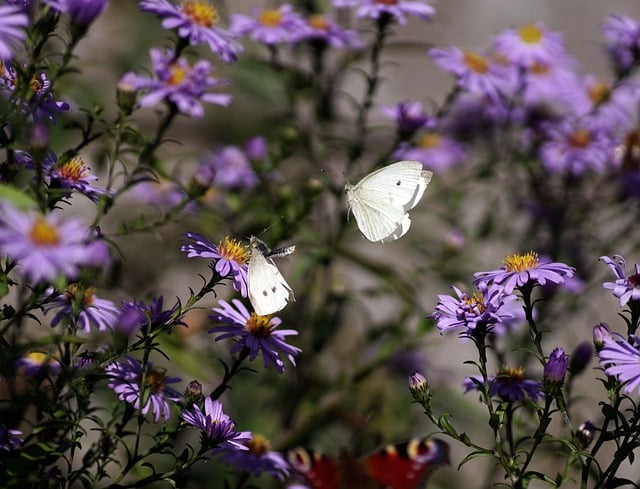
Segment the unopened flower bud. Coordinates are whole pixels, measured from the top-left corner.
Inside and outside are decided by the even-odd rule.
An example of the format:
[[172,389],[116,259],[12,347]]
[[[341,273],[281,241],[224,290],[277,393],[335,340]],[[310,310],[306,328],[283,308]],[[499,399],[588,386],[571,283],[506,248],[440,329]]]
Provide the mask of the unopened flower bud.
[[594,326],[593,331],[593,341],[596,351],[600,351],[604,345],[605,338],[611,337],[611,330],[608,324],[604,322],[602,322]]
[[577,375],[583,371],[589,363],[593,355],[593,346],[587,341],[583,341],[574,349],[570,356],[569,370],[573,376]]
[[429,403],[432,395],[429,385],[425,377],[420,373],[420,372],[416,371],[410,375],[408,380],[409,384],[409,389],[413,396],[415,400],[421,404],[426,407]]
[[555,348],[552,352],[544,368],[543,379],[546,391],[551,394],[558,392],[560,387],[563,385],[566,373],[568,369],[569,362],[569,358],[562,348]]
[[138,86],[137,75],[133,72],[126,72],[120,79],[117,85],[116,95],[119,108],[127,115],[131,114],[136,104],[137,100]]
[[187,405],[198,404],[202,401],[202,386],[197,380],[192,380],[188,385],[185,390],[184,394]]

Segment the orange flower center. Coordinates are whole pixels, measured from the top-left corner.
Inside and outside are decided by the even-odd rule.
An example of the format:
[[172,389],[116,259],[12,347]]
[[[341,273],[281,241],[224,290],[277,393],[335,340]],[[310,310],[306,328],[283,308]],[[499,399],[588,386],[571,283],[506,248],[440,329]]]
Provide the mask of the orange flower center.
[[246,443],[246,445],[251,453],[260,456],[267,454],[271,447],[269,442],[267,438],[260,434],[253,434],[252,439]]
[[440,135],[436,133],[430,132],[425,134],[418,140],[417,145],[422,148],[430,149],[439,147],[441,143],[442,139]]
[[483,74],[488,72],[489,68],[489,61],[486,57],[471,51],[464,51],[464,62],[467,67],[472,71]]
[[56,228],[49,224],[44,218],[40,217],[36,221],[30,231],[30,238],[33,244],[37,246],[45,247],[57,245],[60,241],[60,237]]
[[398,2],[398,0],[375,0],[375,3],[383,5],[390,5],[388,6],[396,5]]
[[543,34],[542,30],[534,24],[528,24],[521,27],[518,31],[519,36],[522,42],[529,44],[538,44],[542,40]]
[[569,137],[569,141],[570,145],[576,148],[585,148],[590,144],[591,140],[591,135],[589,131],[585,129],[576,129]]
[[75,156],[58,168],[58,172],[64,179],[77,182],[82,180],[88,176],[90,169],[84,162],[81,157]]
[[164,370],[158,368],[154,368],[146,373],[145,382],[151,389],[154,393],[160,392],[164,389],[165,383],[166,374]]
[[259,22],[265,26],[270,27],[276,27],[281,24],[282,18],[282,13],[278,10],[265,9],[261,12],[259,16]]
[[522,367],[518,367],[514,368],[510,367],[502,367],[497,371],[496,376],[496,380],[503,384],[516,384],[522,382],[524,379],[524,371]]
[[607,99],[610,93],[610,89],[607,83],[600,81],[593,86],[588,90],[589,97],[594,104],[597,104]]
[[250,257],[250,253],[247,247],[243,245],[237,240],[225,237],[225,239],[219,243],[218,250],[222,258],[241,264],[245,264],[248,263]]
[[531,251],[523,255],[515,254],[505,257],[504,262],[506,266],[507,271],[514,272],[520,272],[528,270],[533,269],[538,265],[538,254]]
[[264,316],[260,316],[255,313],[251,313],[250,317],[246,320],[246,330],[252,335],[259,338],[263,338],[271,336],[272,326],[270,323],[271,319],[271,315]]
[[207,2],[198,0],[186,0],[182,5],[181,10],[193,23],[199,26],[210,28],[219,22],[219,15],[217,10]]
[[326,31],[328,28],[328,23],[325,16],[321,14],[313,14],[308,18],[308,23],[313,29],[321,31]]
[[168,78],[168,83],[175,86],[179,85],[186,79],[189,70],[185,67],[177,64],[173,64],[170,68],[171,75],[169,79]]
[[481,314],[486,310],[486,306],[484,303],[483,298],[481,294],[476,292],[471,296],[464,295],[464,302],[472,308],[477,309]]
[[[95,296],[95,288],[91,287],[87,287],[83,292],[82,305],[83,308],[90,306],[93,304]],[[70,303],[72,302],[78,294],[78,284],[70,284],[65,290],[65,295]]]

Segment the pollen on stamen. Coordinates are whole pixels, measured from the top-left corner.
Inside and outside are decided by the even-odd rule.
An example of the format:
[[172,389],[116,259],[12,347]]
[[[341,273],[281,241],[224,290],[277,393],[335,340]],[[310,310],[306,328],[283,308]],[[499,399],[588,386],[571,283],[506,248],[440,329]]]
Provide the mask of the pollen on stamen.
[[328,28],[328,23],[325,16],[321,14],[313,14],[308,18],[308,23],[313,29],[321,31],[326,31]]
[[265,9],[261,12],[259,16],[259,22],[265,26],[270,27],[275,27],[281,24],[282,18],[282,13],[278,10]]
[[430,132],[423,135],[419,140],[417,145],[422,148],[435,148],[439,147],[442,139],[440,135],[436,133]]
[[609,87],[607,83],[600,81],[588,90],[588,94],[591,101],[595,104],[601,103],[607,99],[610,93]]
[[472,71],[483,74],[488,72],[489,68],[489,62],[488,58],[472,51],[464,51],[464,62],[467,67]]
[[269,440],[263,435],[254,433],[251,440],[246,443],[246,445],[250,452],[253,454],[261,456],[266,454],[270,451],[271,447]]
[[34,224],[29,235],[32,243],[38,246],[52,246],[57,245],[60,241],[60,237],[56,228],[52,226],[43,218],[39,218]]
[[61,177],[66,180],[78,182],[83,180],[90,174],[90,169],[79,156],[75,156],[56,169]]
[[583,148],[588,147],[591,142],[591,133],[586,129],[576,129],[569,137],[569,141],[570,145],[576,148]]
[[175,64],[170,67],[170,71],[171,75],[169,79],[168,78],[168,83],[175,86],[180,85],[185,79],[188,73],[188,69],[186,67],[178,65],[179,64]]
[[250,252],[248,248],[237,240],[227,237],[218,244],[218,250],[221,257],[227,260],[233,261],[240,264],[244,264],[248,263],[250,256]]
[[154,368],[146,373],[145,380],[146,385],[150,387],[153,392],[160,392],[164,389],[165,385],[166,372],[162,369]]
[[264,316],[257,315],[254,311],[246,321],[246,329],[251,335],[260,338],[270,337],[272,330],[271,319],[271,315]]
[[[95,295],[95,288],[91,287],[87,287],[83,292],[82,303],[82,307],[85,308],[92,305],[94,301]],[[64,294],[69,302],[73,302],[77,296],[79,289],[78,284],[71,284],[66,287]]]
[[504,366],[499,369],[496,374],[496,379],[499,379],[502,384],[515,383],[521,383],[524,379],[524,369],[521,367],[508,367]]
[[471,296],[465,295],[464,299],[465,303],[471,307],[477,309],[481,314],[486,310],[486,306],[483,300],[482,294],[476,292]]
[[519,36],[522,41],[527,44],[538,44],[542,40],[543,34],[542,30],[534,24],[529,24],[521,27],[518,31]]
[[210,28],[219,22],[220,17],[216,8],[206,1],[198,0],[187,0],[182,4],[181,11],[195,24],[203,27]]
[[528,270],[535,268],[538,264],[538,253],[531,251],[523,255],[517,254],[510,255],[505,257],[504,262],[506,266],[507,271],[514,272],[520,272]]

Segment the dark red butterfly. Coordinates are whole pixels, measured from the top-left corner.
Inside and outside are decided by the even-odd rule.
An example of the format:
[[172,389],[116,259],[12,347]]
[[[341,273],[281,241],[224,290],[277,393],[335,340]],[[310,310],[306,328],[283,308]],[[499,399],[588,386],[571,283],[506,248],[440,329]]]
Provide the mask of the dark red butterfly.
[[288,460],[292,468],[314,489],[418,489],[438,466],[449,463],[449,446],[443,440],[425,438],[421,440],[417,439],[385,447],[362,459],[357,459],[345,453],[338,460],[303,448],[292,449],[288,453]]

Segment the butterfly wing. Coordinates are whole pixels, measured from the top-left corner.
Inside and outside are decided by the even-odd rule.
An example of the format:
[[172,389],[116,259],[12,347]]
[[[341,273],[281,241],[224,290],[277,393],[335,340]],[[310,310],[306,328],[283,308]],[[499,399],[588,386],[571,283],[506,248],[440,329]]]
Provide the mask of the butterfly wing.
[[436,439],[424,439],[420,440],[416,439],[394,445],[389,445],[364,459],[364,470],[367,475],[383,487],[389,489],[415,489],[421,486],[432,472],[438,467],[449,462],[449,447],[446,442]]
[[310,484],[313,489],[338,489],[340,482],[340,469],[338,461],[326,455],[303,448],[296,448],[288,451],[287,457],[290,465],[296,473],[300,475]]
[[292,289],[281,274],[272,259],[267,255],[268,249],[261,241],[252,236],[251,241],[252,250],[248,268],[248,293],[250,301],[257,315],[269,315],[281,310],[286,306],[287,302],[295,300]]
[[362,188],[379,191],[388,194],[392,201],[404,208],[405,212],[411,209],[420,201],[432,177],[432,172],[425,170],[421,162],[417,161],[400,161],[377,170],[364,177],[362,180],[355,185],[355,189]]

